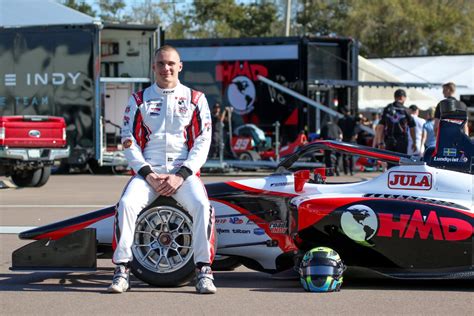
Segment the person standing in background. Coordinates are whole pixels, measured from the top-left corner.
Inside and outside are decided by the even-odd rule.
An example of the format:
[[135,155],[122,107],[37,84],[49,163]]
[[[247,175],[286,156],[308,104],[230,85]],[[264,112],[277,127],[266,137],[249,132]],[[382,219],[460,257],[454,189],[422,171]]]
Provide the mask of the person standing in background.
[[[455,108],[461,110],[466,111],[466,116],[467,114],[467,108],[466,104],[460,101],[459,101],[454,97],[456,89],[456,85],[452,82],[448,82],[448,83],[443,84],[443,95],[445,99],[439,102],[436,107],[434,117],[434,131],[436,136],[439,127],[439,123],[441,116],[441,111],[440,106],[442,102],[448,99],[454,101],[454,104]],[[469,134],[469,128],[467,122],[464,126],[464,131],[468,136]]]
[[[424,149],[424,144],[422,141],[422,135],[423,127],[426,121],[419,117],[419,110],[417,106],[413,104],[409,106],[409,112],[413,119],[415,123],[415,142],[410,133],[408,133],[408,139],[407,154],[411,155],[415,155],[422,156]],[[412,149],[414,148],[413,143],[416,145],[416,151]]]
[[436,143],[436,136],[434,130],[434,112],[435,112],[434,108],[429,108],[428,110],[428,114],[427,119],[424,125],[423,124],[422,138],[422,142],[424,145],[426,150],[430,147],[435,147]]
[[[408,137],[408,132],[414,140],[415,138],[415,122],[403,105],[406,99],[406,92],[401,89],[395,90],[394,97],[395,101],[387,105],[384,109],[379,123],[376,128],[376,133],[374,139],[373,146],[379,148],[406,154],[407,153]],[[411,150],[416,151],[416,145],[414,142]]]
[[210,158],[214,159],[219,158],[220,150],[221,143],[224,141],[223,137],[224,133],[224,123],[227,113],[226,109],[222,111],[220,103],[216,102],[212,110],[212,140],[209,154]]
[[[356,121],[354,117],[350,115],[349,109],[345,106],[341,108],[342,115],[344,113],[344,117],[339,119],[338,125],[342,132],[342,141],[349,143],[355,143],[356,139]],[[342,154],[343,169],[345,176],[349,173],[353,176],[353,159],[352,155]]]
[[380,121],[380,114],[379,112],[375,112],[373,113],[372,114],[372,127],[375,132],[376,128],[376,127]]
[[[333,117],[328,117],[324,125],[322,126],[320,135],[321,139],[328,140],[335,140],[339,141],[342,140],[342,132],[338,125],[334,121]],[[339,177],[339,171],[338,169],[340,154],[336,152],[335,155],[335,164],[333,167],[333,162],[331,156],[332,150],[324,150],[324,160],[326,168],[330,168],[334,167],[335,174]]]

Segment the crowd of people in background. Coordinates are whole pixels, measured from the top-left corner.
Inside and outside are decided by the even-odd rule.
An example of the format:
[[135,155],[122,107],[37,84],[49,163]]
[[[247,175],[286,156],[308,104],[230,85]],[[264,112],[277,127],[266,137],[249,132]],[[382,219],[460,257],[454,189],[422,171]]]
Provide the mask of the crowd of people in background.
[[[449,82],[443,85],[443,93],[444,99],[439,102],[435,108],[432,107],[427,110],[425,115],[426,119],[420,117],[420,112],[418,106],[414,104],[405,109],[406,92],[401,89],[396,90],[394,94],[395,101],[386,106],[383,110],[382,116],[375,129],[376,132],[374,137],[373,146],[411,155],[422,156],[425,150],[436,145],[436,136],[441,113],[441,104],[449,102],[452,109],[459,109],[467,112],[467,108],[465,104],[454,97],[456,87],[454,83]],[[469,135],[468,123],[464,127],[464,132]]]
[[[322,125],[318,138],[328,140],[335,140],[379,148],[410,155],[422,156],[425,150],[430,147],[434,147],[436,143],[436,132],[439,124],[440,114],[440,103],[445,102],[451,102],[453,108],[467,110],[466,105],[454,98],[456,87],[454,83],[450,82],[443,85],[443,94],[444,98],[436,107],[431,107],[421,113],[419,108],[416,104],[406,105],[407,95],[405,90],[397,89],[394,93],[394,101],[386,106],[380,111],[369,113],[370,119],[361,113],[353,115],[348,107],[343,105],[337,109],[344,117],[337,119],[327,115]],[[222,138],[224,122],[228,117],[229,108],[222,110],[220,104],[216,103],[212,111],[213,131],[213,141],[211,146],[210,157],[215,158],[219,157],[219,144],[224,143]],[[345,174],[354,174],[354,158],[348,155],[333,154],[329,151],[325,151],[323,161],[328,168],[340,165],[342,160],[342,168]],[[339,170],[335,167],[335,173],[339,176]],[[466,123],[465,131],[468,135],[468,127]]]

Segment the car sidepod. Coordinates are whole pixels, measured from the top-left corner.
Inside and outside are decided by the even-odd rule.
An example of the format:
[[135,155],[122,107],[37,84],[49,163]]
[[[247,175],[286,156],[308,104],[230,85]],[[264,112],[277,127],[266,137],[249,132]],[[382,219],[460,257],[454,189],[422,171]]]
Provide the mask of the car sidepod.
[[[291,268],[294,264],[293,257],[298,251],[289,233],[289,227],[291,220],[288,206],[291,199],[296,195],[289,177],[281,175],[269,177],[262,180],[240,181],[233,181],[225,183],[206,185],[211,202],[216,211],[217,254],[238,257],[243,264],[256,270],[274,273]],[[278,182],[279,186],[275,186]]]
[[[473,259],[473,213],[468,205],[449,201],[443,196],[450,193],[442,191],[442,180],[438,183],[432,179],[423,185],[430,186],[425,195],[412,190],[397,188],[390,190],[390,186],[400,185],[401,175],[410,176],[415,175],[414,171],[407,172],[390,171],[373,181],[378,185],[360,184],[360,194],[323,194],[295,198],[292,217],[297,219],[297,227],[295,237],[296,245],[301,249],[310,249],[317,246],[325,246],[335,249],[347,265],[368,268],[389,276],[412,278],[474,278]],[[403,184],[417,183],[423,179],[423,172],[419,172],[415,180],[404,179]],[[396,183],[394,173],[399,175]],[[358,191],[352,187],[351,191]]]

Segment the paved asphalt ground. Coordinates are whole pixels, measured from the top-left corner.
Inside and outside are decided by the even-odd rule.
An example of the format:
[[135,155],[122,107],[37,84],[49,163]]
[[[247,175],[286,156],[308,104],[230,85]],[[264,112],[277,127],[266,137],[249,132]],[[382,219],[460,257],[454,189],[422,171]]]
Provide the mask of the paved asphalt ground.
[[[53,175],[43,188],[20,188],[10,187],[0,189],[0,233],[0,274],[0,315],[196,315],[261,315],[265,314],[282,315],[338,314],[353,315],[396,315],[401,314],[422,315],[474,315],[474,287],[472,282],[445,282],[345,279],[341,292],[321,294],[304,292],[297,280],[274,280],[267,274],[256,272],[242,267],[232,272],[215,272],[218,294],[204,296],[195,294],[193,285],[175,288],[157,288],[149,286],[136,279],[132,281],[132,291],[122,295],[112,295],[105,292],[113,273],[113,267],[110,260],[99,259],[97,272],[90,273],[14,272],[9,271],[12,250],[30,242],[19,240],[15,233],[5,233],[6,229],[18,230],[17,226],[39,226],[113,204],[117,201],[129,177],[108,175]],[[356,181],[376,175],[360,173],[353,177],[330,178],[330,181]],[[204,183],[231,179],[234,175],[216,176],[203,175]]]

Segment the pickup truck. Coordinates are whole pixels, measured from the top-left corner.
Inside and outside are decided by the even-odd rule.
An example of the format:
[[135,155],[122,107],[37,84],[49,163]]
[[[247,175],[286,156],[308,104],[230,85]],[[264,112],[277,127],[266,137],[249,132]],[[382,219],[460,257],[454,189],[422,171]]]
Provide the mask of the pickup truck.
[[44,116],[0,116],[0,176],[10,176],[14,184],[20,187],[38,187],[44,185],[48,180],[51,173],[51,167],[54,161],[69,157],[69,149],[66,143],[66,127],[64,118],[60,117]]

